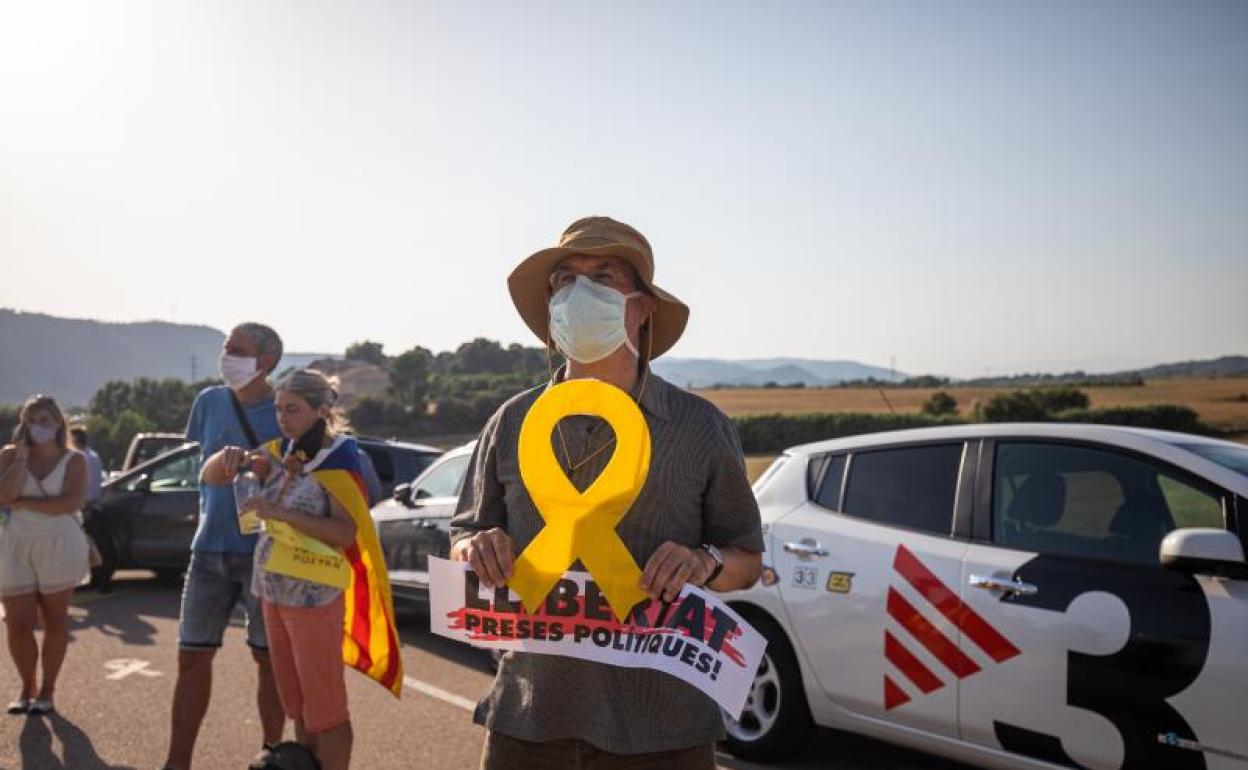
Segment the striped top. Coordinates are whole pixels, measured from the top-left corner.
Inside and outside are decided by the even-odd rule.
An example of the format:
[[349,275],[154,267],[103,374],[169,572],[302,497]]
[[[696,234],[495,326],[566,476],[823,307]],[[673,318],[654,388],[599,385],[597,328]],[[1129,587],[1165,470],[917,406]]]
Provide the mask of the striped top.
[[[673,750],[711,743],[723,736],[719,709],[711,699],[692,686],[657,670],[614,667],[565,657],[511,652],[503,658],[492,689],[476,708],[475,721],[508,736],[531,741],[580,739],[608,752],[631,754]],[[638,499],[616,529],[640,567],[663,542],[670,540],[695,549],[704,543],[762,552],[761,518],[745,472],[741,446],[730,420],[708,401],[678,388],[648,373],[639,402],[651,433],[652,453],[649,474]],[[452,542],[493,527],[503,527],[515,541],[518,553],[536,537],[544,523],[521,481],[518,456],[519,433],[526,413],[548,384],[520,394],[503,405],[488,422],[477,445],[451,527]],[[572,416],[561,423],[573,466],[609,440],[612,430],[598,417]],[[583,492],[606,466],[612,451],[609,447],[569,475],[574,485]],[[556,436],[556,454],[566,471],[569,465]]]

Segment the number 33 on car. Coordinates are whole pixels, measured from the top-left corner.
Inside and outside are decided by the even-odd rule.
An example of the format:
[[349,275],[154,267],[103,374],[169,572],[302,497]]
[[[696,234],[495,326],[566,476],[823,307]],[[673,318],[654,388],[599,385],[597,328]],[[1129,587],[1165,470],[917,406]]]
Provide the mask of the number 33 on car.
[[1248,447],[1192,435],[1105,426],[1000,424],[889,432],[802,446],[787,451],[755,484],[768,535],[764,581],[726,598],[770,640],[742,719],[726,721],[729,751],[754,759],[776,759],[798,750],[812,723],[853,731],[986,767],[1248,769],[1248,732],[1239,710],[1248,699]]

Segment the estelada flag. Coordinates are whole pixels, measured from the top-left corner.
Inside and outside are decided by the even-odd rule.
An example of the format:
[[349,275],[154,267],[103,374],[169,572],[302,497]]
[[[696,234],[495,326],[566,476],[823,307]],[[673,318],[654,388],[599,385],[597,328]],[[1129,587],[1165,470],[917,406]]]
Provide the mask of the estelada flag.
[[[367,501],[367,488],[361,472],[357,441],[340,434],[331,446],[322,450],[302,467],[305,472],[311,472],[324,489],[348,512],[356,525],[355,541],[343,551],[351,567],[351,582],[344,592],[344,635],[342,647],[344,663],[378,682],[399,698],[403,683],[403,667],[395,624],[392,597],[386,567]],[[290,439],[277,439],[266,443],[265,448],[281,463],[292,445]]]

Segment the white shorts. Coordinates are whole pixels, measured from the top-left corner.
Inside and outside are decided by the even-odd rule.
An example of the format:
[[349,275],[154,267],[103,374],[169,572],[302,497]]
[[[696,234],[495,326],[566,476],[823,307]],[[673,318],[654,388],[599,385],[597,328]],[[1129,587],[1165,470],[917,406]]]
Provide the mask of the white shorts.
[[89,572],[89,548],[85,533],[76,525],[54,533],[38,534],[18,534],[13,532],[11,526],[0,526],[0,596],[7,597],[33,593],[52,594],[76,587],[83,581]]

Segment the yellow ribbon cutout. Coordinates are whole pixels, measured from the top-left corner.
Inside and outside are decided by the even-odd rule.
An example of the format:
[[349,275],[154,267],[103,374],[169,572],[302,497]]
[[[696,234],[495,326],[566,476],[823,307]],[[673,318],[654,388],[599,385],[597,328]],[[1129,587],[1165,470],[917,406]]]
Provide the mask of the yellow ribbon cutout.
[[[642,572],[615,529],[637,499],[648,475],[651,453],[650,431],[638,406],[628,394],[613,385],[592,379],[567,380],[546,390],[531,407],[521,427],[519,442],[519,464],[522,481],[546,525],[516,559],[510,585],[530,612],[535,612],[568,568],[579,558],[596,582],[617,618],[623,622],[634,605],[648,597],[640,586]],[[606,468],[583,493],[576,489],[556,459],[551,437],[560,419],[573,415],[588,415],[603,418],[615,433],[615,447]]]

